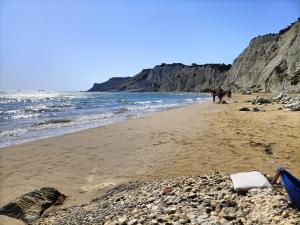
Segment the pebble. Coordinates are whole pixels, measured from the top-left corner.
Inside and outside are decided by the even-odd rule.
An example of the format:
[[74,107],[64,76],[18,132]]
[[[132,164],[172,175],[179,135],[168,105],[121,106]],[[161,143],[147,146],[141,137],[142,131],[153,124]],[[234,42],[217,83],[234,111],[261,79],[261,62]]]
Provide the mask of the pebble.
[[217,172],[203,176],[195,176],[145,182],[137,182],[113,189],[103,196],[86,204],[57,210],[48,214],[47,217],[42,217],[32,225],[69,225],[73,224],[90,225],[98,224],[111,225],[115,225],[164,224],[230,224],[234,225],[251,224],[297,224],[300,219],[300,213],[294,208],[290,207],[287,194],[281,185],[276,184],[273,189],[253,189],[244,195],[238,195],[232,191],[232,183],[228,174],[218,173]]
[[135,225],[139,222],[138,221],[137,219],[133,219],[129,221],[128,224],[129,225]]
[[128,217],[122,217],[118,219],[118,223],[122,225],[128,224],[127,223],[128,219],[126,218]]

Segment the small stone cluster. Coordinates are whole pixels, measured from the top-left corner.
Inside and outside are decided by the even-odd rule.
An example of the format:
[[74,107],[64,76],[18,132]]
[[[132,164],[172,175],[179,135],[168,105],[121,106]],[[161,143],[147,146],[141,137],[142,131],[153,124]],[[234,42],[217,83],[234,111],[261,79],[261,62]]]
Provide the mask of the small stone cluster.
[[287,196],[281,185],[277,185],[274,189],[253,189],[246,193],[236,193],[233,189],[229,175],[220,173],[214,173],[206,176],[188,177],[177,178],[147,182],[135,182],[120,186],[112,190],[102,197],[94,200],[89,203],[84,205],[71,207],[59,210],[45,215],[36,221],[35,225],[45,225],[49,224],[56,225],[62,225],[79,224],[83,225],[102,224],[108,225],[161,224],[229,224],[297,224],[300,220],[300,212],[289,204]]
[[292,111],[300,111],[300,97],[298,96],[293,97],[283,93],[279,93],[278,96],[273,99],[273,102],[275,102],[279,104],[283,104],[285,108],[287,108],[291,110]]
[[272,102],[272,99],[259,96],[256,96],[252,101],[252,105],[256,105],[256,104],[260,105],[264,104],[268,104]]
[[[278,104],[282,104],[284,108],[286,108],[290,111],[300,111],[300,98],[299,96],[295,96],[293,97],[283,93],[281,93],[276,96],[277,97],[271,98],[264,98],[266,97],[256,96],[252,101],[252,105],[259,105],[268,104],[272,103],[272,104],[276,103]],[[245,110],[239,110],[242,111],[247,111]],[[246,110],[249,111],[251,110]],[[281,107],[280,109],[282,109]],[[255,111],[254,109],[253,111]],[[259,111],[258,109],[257,111]]]

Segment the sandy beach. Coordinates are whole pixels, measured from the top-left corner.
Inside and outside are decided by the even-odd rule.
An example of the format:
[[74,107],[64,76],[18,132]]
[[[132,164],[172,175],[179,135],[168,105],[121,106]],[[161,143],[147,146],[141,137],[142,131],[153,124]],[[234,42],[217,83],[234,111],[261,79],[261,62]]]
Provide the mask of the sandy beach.
[[[0,149],[1,170],[0,179],[0,204],[4,205],[18,196],[38,188],[46,186],[54,187],[68,196],[64,206],[82,203],[98,196],[106,190],[116,185],[133,180],[139,180],[205,174],[212,171],[235,172],[257,170],[270,175],[274,174],[278,165],[283,165],[295,175],[300,177],[300,119],[299,112],[291,112],[283,110],[278,110],[279,104],[260,106],[267,112],[239,112],[240,107],[254,108],[250,103],[244,100],[254,99],[255,95],[248,96],[234,95],[232,99],[225,99],[230,104],[215,104],[211,102],[207,102],[161,112],[141,118],[132,119],[106,126],[85,130],[78,132]],[[271,155],[265,151],[266,146],[272,151]]]

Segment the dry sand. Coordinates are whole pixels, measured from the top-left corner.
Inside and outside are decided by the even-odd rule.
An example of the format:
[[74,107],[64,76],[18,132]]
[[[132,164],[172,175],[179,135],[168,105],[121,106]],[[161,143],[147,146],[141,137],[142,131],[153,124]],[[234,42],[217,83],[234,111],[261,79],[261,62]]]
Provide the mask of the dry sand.
[[[300,178],[300,113],[277,110],[281,105],[273,105],[261,106],[267,112],[241,112],[237,110],[244,106],[253,108],[250,102],[246,104],[245,100],[254,98],[254,95],[250,96],[234,95],[227,105],[216,104],[208,102],[170,110],[142,118],[132,119],[110,125],[37,141],[0,149],[0,205],[4,205],[18,196],[39,187],[48,186],[54,187],[69,196],[65,205],[77,204],[88,201],[114,185],[132,180],[160,178],[187,175],[203,174],[213,171],[236,172],[243,171],[258,170],[271,175],[275,173],[277,166],[283,165]],[[269,145],[272,149],[273,155],[266,154],[264,148]]]

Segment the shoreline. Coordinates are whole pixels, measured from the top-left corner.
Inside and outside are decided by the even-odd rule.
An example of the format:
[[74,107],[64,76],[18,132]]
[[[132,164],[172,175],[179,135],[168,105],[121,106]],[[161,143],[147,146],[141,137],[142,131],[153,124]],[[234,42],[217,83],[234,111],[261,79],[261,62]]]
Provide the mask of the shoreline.
[[[30,156],[32,153],[36,153],[32,157],[38,157],[45,151],[52,150],[48,147],[54,146],[57,143],[62,142],[56,146],[64,152],[57,152],[60,151],[56,149],[55,154],[59,155],[60,153],[65,154],[64,150],[68,149],[65,145],[72,145],[73,138],[75,137],[85,138],[91,134],[94,136],[97,131],[101,131],[105,134],[107,129],[114,130],[118,128],[119,126],[128,128],[131,132],[134,128],[128,127],[127,124],[129,122],[135,124],[149,119],[150,118],[154,117],[155,120],[162,114],[184,109],[188,110],[188,108],[193,107],[204,104],[207,104],[209,100],[205,100],[198,103],[191,104],[178,106],[173,108],[160,111],[138,117],[132,117],[125,120],[119,121],[109,124],[81,130],[56,136],[44,138],[1,148],[0,147],[1,172],[0,181],[4,180],[2,176],[3,171],[6,158],[5,157],[6,155],[18,158],[19,153],[22,159],[25,150],[26,152],[26,159],[30,159],[28,160],[31,161]],[[98,192],[98,189],[101,189],[100,194],[104,193],[104,191],[112,187],[120,184],[125,183],[131,179],[123,179],[119,179],[118,178],[119,182],[105,182],[101,185],[97,185],[93,186],[89,185],[84,185],[80,188],[79,193],[81,194],[89,192],[94,191]],[[3,202],[3,196],[7,196],[7,193],[5,194],[0,193],[0,204],[3,205],[9,201]],[[14,161],[20,161],[16,163],[23,166],[24,164],[21,159],[11,160]],[[24,189],[29,191],[32,189],[41,187],[37,185],[32,185],[32,188]],[[87,183],[93,179],[91,174],[91,176],[86,177]],[[152,143],[154,144],[148,147],[154,147],[160,145],[160,143]],[[97,169],[93,168],[90,172],[92,174],[96,173]],[[88,147],[84,149],[88,151],[94,149],[94,147]],[[18,194],[13,194],[16,196],[21,195],[27,191],[23,191]],[[1,186],[2,182],[0,182],[0,191],[3,192],[3,188]],[[140,180],[140,174],[135,178]],[[64,160],[60,158],[58,162],[62,162]],[[63,139],[68,139],[67,144]],[[36,148],[38,147],[44,148],[44,150]],[[81,199],[79,202],[75,200],[75,203],[80,203]],[[73,200],[70,203],[71,206],[73,204]],[[113,136],[108,134],[108,137]],[[71,153],[71,150],[66,153]],[[85,153],[79,153],[80,155]],[[15,170],[19,172],[19,169]],[[80,147],[85,147],[81,145]],[[139,174],[142,172],[137,172]]]
[[[277,167],[282,164],[296,176],[300,177],[300,168],[296,166],[300,159],[300,151],[298,147],[300,143],[299,130],[299,112],[288,112],[277,109],[279,105],[258,106],[264,108],[267,112],[240,112],[239,107],[254,107],[244,100],[254,99],[255,95],[246,96],[240,95],[234,95],[227,105],[216,104],[209,102],[200,103],[156,113],[145,117],[130,119],[121,122],[64,135],[22,144],[1,149],[0,154],[1,163],[0,186],[0,204],[3,205],[23,194],[38,188],[48,186],[54,187],[69,197],[63,206],[67,206],[86,202],[102,194],[113,186],[135,180],[154,180],[152,179],[206,174],[215,171],[221,171],[227,173],[254,170],[273,175]],[[263,150],[263,145],[270,145],[272,149],[272,155],[266,154]]]
[[[31,125],[31,127],[40,128],[45,125],[58,124],[63,125],[59,127],[45,127],[39,132],[43,135],[37,133],[35,136],[22,137],[18,140],[8,141],[3,138],[3,142],[0,145],[0,151],[5,148],[14,146],[22,144],[46,139],[74,133],[89,129],[105,126],[125,121],[131,119],[139,118],[170,110],[204,102],[208,101],[209,96],[208,93],[199,93],[200,95],[208,95],[203,97],[203,99],[196,99],[198,100],[187,101],[191,99],[186,99],[186,102],[182,102],[172,106],[167,106],[168,104],[164,107],[154,108],[158,106],[154,104],[149,106],[145,104],[145,107],[153,108],[153,111],[136,111],[129,108],[133,106],[122,107],[105,112],[94,114],[87,114],[87,116],[99,116],[104,117],[93,123],[78,123],[81,117],[73,118],[66,117],[60,118],[50,118],[50,119],[41,121]],[[15,130],[22,130],[26,128],[19,127],[12,130],[6,130],[2,133],[0,132],[1,135],[5,133],[14,133]],[[113,116],[102,116],[105,114],[110,114]],[[190,92],[184,92],[181,94],[190,94]],[[48,131],[44,129],[49,129]],[[143,106],[143,104],[140,105]]]

